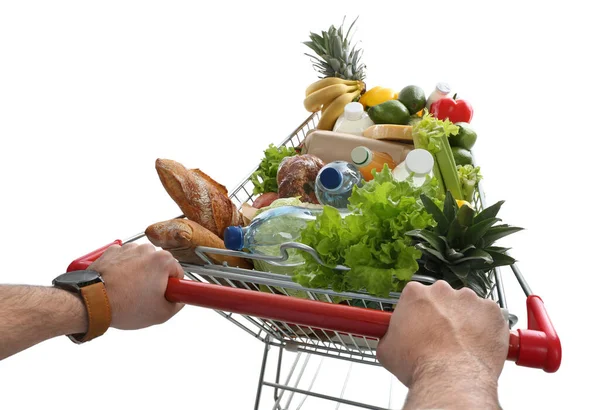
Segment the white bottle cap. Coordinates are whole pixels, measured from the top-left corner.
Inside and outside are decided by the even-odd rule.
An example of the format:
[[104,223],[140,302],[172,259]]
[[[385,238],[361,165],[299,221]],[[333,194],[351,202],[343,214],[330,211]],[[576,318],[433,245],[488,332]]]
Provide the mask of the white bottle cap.
[[436,84],[436,89],[442,93],[442,94],[446,94],[450,93],[451,89],[448,83],[442,82]]
[[351,158],[354,164],[358,166],[366,165],[370,162],[372,158],[372,154],[371,150],[364,146],[360,146],[355,148],[351,152]]
[[432,155],[426,150],[422,149],[415,149],[409,152],[405,160],[405,166],[409,172],[413,172],[417,175],[423,176],[429,174],[433,168],[434,164],[434,159]]
[[349,120],[352,121],[356,121],[361,119],[363,115],[364,111],[362,104],[361,104],[357,102],[351,102],[346,105],[344,109],[344,117]]

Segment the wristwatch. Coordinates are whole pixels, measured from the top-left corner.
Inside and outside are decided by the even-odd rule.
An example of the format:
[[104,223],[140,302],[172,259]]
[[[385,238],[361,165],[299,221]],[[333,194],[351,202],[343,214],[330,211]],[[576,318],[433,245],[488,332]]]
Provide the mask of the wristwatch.
[[88,328],[86,333],[69,335],[67,336],[74,342],[80,344],[91,340],[105,333],[109,327],[111,322],[111,309],[103,279],[98,272],[91,270],[79,270],[63,274],[54,279],[52,283],[55,287],[75,293],[79,294],[82,298],[86,306],[88,319]]

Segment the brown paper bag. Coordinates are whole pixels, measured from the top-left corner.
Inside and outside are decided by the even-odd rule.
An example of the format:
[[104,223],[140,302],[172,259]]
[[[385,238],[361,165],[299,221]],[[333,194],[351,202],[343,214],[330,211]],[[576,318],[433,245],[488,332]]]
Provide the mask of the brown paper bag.
[[308,135],[304,142],[302,152],[304,154],[311,154],[320,158],[326,163],[339,160],[351,162],[351,150],[358,146],[364,146],[374,151],[389,153],[398,165],[405,159],[408,152],[415,148],[413,145],[404,143],[372,139],[351,134],[337,133],[331,131],[315,130]]

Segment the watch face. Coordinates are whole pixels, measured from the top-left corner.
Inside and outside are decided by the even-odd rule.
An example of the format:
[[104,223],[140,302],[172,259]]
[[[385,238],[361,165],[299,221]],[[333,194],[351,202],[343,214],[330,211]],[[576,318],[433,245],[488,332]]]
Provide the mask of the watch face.
[[67,287],[82,287],[96,282],[101,281],[101,279],[98,273],[94,271],[88,270],[84,270],[80,271],[75,271],[66,273],[59,276],[54,280],[55,285],[61,285]]

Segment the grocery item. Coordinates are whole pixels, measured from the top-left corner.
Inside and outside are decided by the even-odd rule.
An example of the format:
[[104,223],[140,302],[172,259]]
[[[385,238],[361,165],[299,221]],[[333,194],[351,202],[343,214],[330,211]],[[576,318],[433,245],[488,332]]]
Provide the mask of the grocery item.
[[458,133],[458,127],[447,120],[442,121],[433,117],[431,114],[427,113],[420,122],[413,127],[413,136],[415,148],[427,149],[433,156],[435,161],[433,171],[436,178],[439,182],[442,193],[450,190],[456,199],[463,199],[454,158],[448,140],[448,136]]
[[358,103],[362,104],[365,109],[382,103],[396,98],[397,95],[393,89],[376,86],[363,93]]
[[296,268],[293,279],[303,286],[315,288],[332,287],[334,291],[365,291],[371,294],[387,297],[391,291],[400,291],[418,269],[418,260],[421,254],[411,244],[411,239],[403,234],[408,231],[430,227],[435,223],[431,215],[426,211],[420,198],[421,193],[436,198],[440,197],[436,179],[429,180],[422,187],[414,187],[407,183],[395,181],[387,165],[374,179],[353,190],[349,203],[349,212],[344,215],[337,209],[326,206],[314,222],[309,222],[302,232],[300,241],[314,248],[327,266],[344,265],[352,269],[345,272],[333,270],[316,262],[308,255],[303,255],[306,263]]
[[277,147],[271,144],[264,152],[264,156],[259,165],[258,169],[252,174],[250,178],[254,186],[253,193],[254,195],[269,192],[278,192],[277,173],[282,160],[287,157],[296,155],[296,150],[292,147]]
[[352,162],[351,153],[352,149],[358,146],[364,146],[374,151],[385,152],[392,156],[394,162],[399,163],[403,161],[407,154],[413,147],[411,138],[410,143],[404,143],[379,140],[367,138],[349,134],[339,133],[328,131],[317,130],[308,134],[303,144],[302,153],[312,154],[320,158],[326,163],[338,160]]
[[373,171],[377,172],[381,172],[385,164],[391,169],[395,169],[396,165],[390,154],[371,150],[364,146],[360,146],[353,149],[351,153],[352,161],[361,173],[365,181],[369,181],[374,178]]
[[381,140],[399,141],[410,144],[413,144],[412,130],[412,126],[408,125],[379,124],[370,127],[364,131],[363,136],[370,138]]
[[398,100],[406,107],[411,115],[413,115],[425,108],[426,103],[426,99],[424,91],[420,87],[413,85],[409,85],[411,86],[404,87],[400,92],[398,96]]
[[259,209],[268,206],[275,200],[279,198],[278,194],[274,192],[268,192],[263,194],[262,194],[254,200],[252,206],[255,208]]
[[426,106],[427,110],[430,110],[433,103],[440,99],[445,98],[449,95],[450,91],[450,87],[447,83],[441,82],[436,84],[436,86],[434,90],[427,99]]
[[281,162],[277,175],[278,189],[280,198],[298,197],[303,202],[318,203],[314,190],[316,177],[321,168],[325,165],[321,159],[313,155],[307,154],[286,158]]
[[323,110],[319,121],[317,125],[317,129],[324,130],[332,130],[335,123],[339,117],[344,111],[345,106],[355,100],[360,94],[362,90],[358,89],[357,90],[345,93],[340,95],[327,105]]
[[[148,227],[145,232],[147,237],[152,244],[170,252],[178,261],[191,264],[204,265],[206,262],[195,253],[195,247],[200,246],[222,249],[225,249],[223,240],[207,229],[193,221],[186,219],[179,218],[153,224]],[[246,260],[241,258],[223,255],[209,254],[210,258],[217,263],[226,263],[230,266],[251,269],[253,265]]]
[[421,258],[423,262],[420,266],[423,274],[447,281],[454,288],[468,287],[481,297],[486,298],[492,288],[488,273],[494,268],[513,264],[516,260],[506,254],[507,248],[493,246],[495,241],[523,229],[506,225],[495,225],[501,220],[496,217],[504,201],[499,202],[485,209],[478,214],[469,206],[463,206],[459,207],[451,194],[446,194],[443,210],[433,201],[424,195],[421,196],[422,203],[438,224],[434,227],[427,227],[405,233],[418,242],[415,246],[422,254]]
[[457,171],[461,185],[461,189],[464,200],[471,202],[473,201],[475,189],[477,185],[482,178],[480,171],[480,167],[475,167],[469,164],[467,165],[457,165]]
[[473,158],[472,153],[468,150],[463,148],[457,147],[451,147],[452,152],[456,165],[464,165],[473,164]]
[[427,150],[421,149],[415,149],[408,154],[405,160],[392,171],[394,179],[398,181],[403,181],[408,179],[412,174],[412,184],[417,187],[421,186],[425,182],[427,177],[433,177],[434,158]]
[[165,159],[157,159],[155,166],[161,181],[166,191],[177,204],[187,218],[201,225],[221,238],[226,226],[242,224],[243,220],[242,216],[236,207],[228,197],[226,188],[198,169],[188,169],[176,161]]
[[338,29],[332,25],[327,31],[323,31],[319,34],[310,32],[310,41],[304,42],[316,55],[307,54],[311,59],[314,69],[323,77],[338,77],[349,80],[364,80],[366,66],[361,62],[362,50],[355,45],[352,45],[349,35],[357,19],[355,19],[345,34],[343,28],[344,20]]
[[326,77],[314,82],[308,86],[305,92],[305,98],[312,94],[324,88],[328,87],[332,85],[341,84],[352,86],[352,85],[357,86],[362,82],[358,80],[347,80],[337,77]]
[[368,109],[368,114],[375,124],[390,124],[407,125],[410,119],[410,114],[407,108],[402,103],[397,100],[390,100],[372,107]]
[[365,130],[374,124],[359,102],[351,102],[345,106],[343,114],[338,119],[333,127],[333,131],[357,135],[362,135]]
[[315,194],[320,204],[327,205],[340,209],[345,209],[348,205],[348,200],[352,192],[354,186],[360,186],[362,183],[362,176],[356,165],[343,161],[335,161],[328,164],[321,169],[317,176],[315,184]]
[[[224,239],[225,246],[229,249],[236,250],[244,249],[252,253],[270,256],[281,256],[280,247],[282,243],[299,241],[301,230],[305,227],[307,222],[315,219],[317,214],[323,211],[319,209],[311,209],[293,206],[281,206],[266,211],[256,216],[248,226],[230,226],[225,230]],[[288,253],[289,257],[285,262],[254,261],[259,269],[266,271],[275,271],[279,273],[292,273],[294,267],[304,263],[304,259],[298,250],[290,249]]]
[[460,128],[457,134],[449,136],[449,142],[452,147],[458,147],[466,149],[471,150],[475,144],[477,139],[477,134],[469,123],[463,122],[459,122],[454,124]]
[[431,105],[430,112],[435,117],[442,120],[447,119],[454,123],[461,122],[469,123],[473,116],[473,107],[465,100],[460,99],[456,100],[456,94],[453,98],[442,98],[436,101]]
[[357,91],[360,88],[356,85],[334,84],[321,89],[310,94],[304,99],[304,108],[311,112],[315,112],[320,111],[324,104],[328,104],[335,100],[340,96]]

